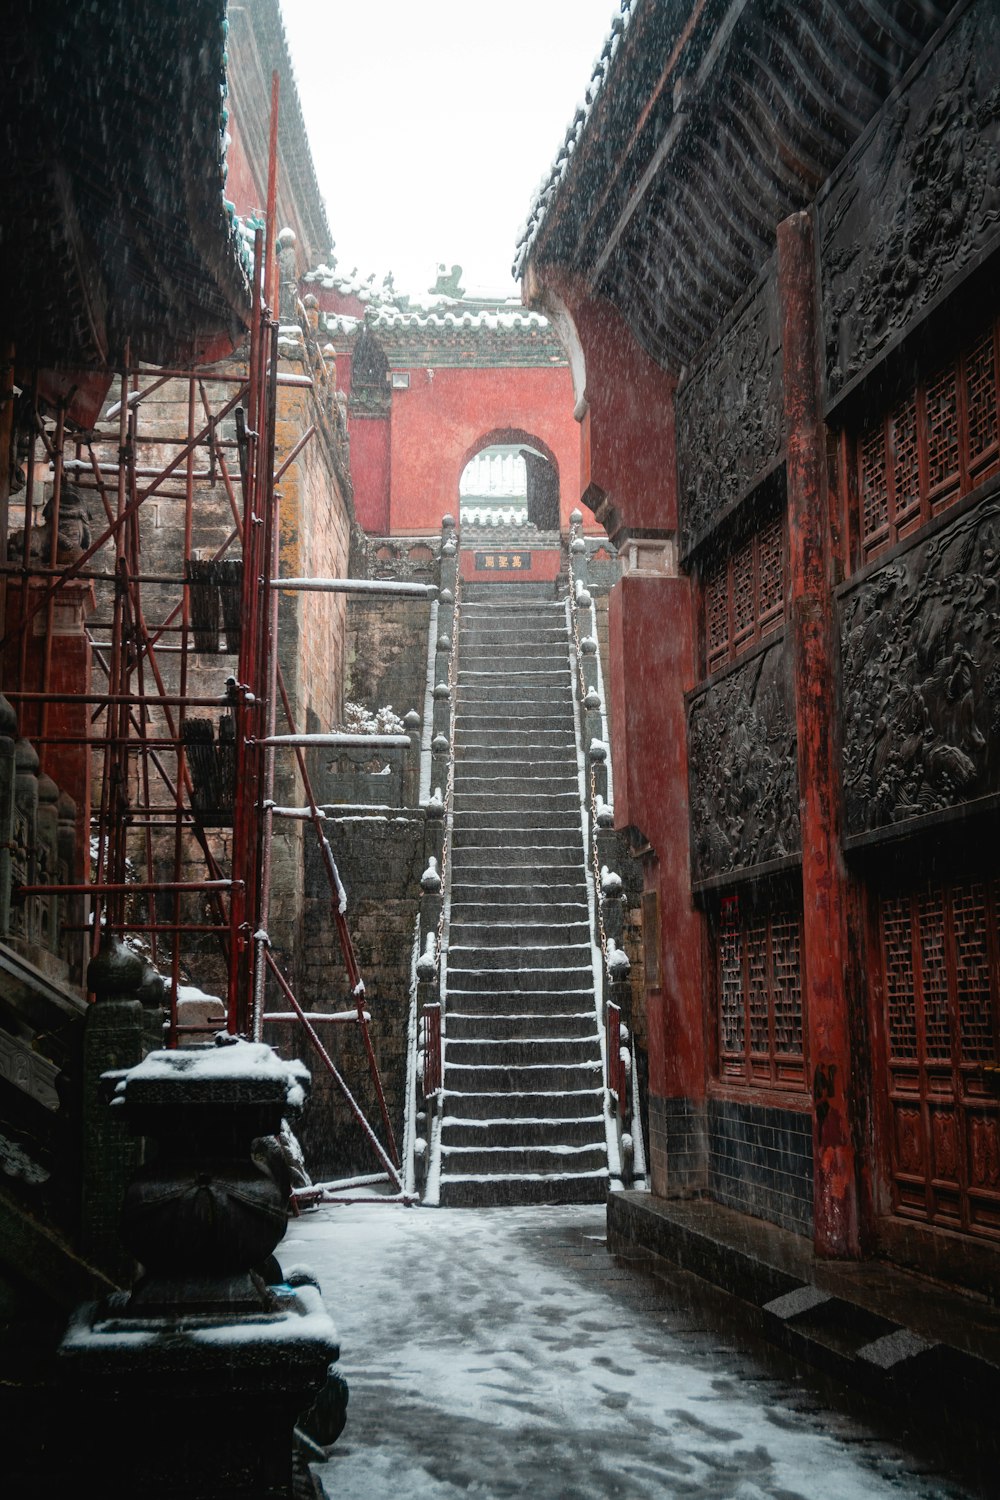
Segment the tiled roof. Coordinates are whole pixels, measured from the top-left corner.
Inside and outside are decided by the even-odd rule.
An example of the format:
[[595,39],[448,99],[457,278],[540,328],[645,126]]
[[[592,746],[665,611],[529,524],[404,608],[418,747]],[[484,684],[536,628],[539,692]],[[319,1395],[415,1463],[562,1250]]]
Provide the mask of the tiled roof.
[[526,220],[519,230],[512,269],[515,279],[520,279],[524,265],[549,206],[566,174],[575,149],[584,132],[595,104],[601,93],[625,32],[640,0],[620,0],[619,10],[612,19],[609,35],[593,67],[591,78],[583,99],[578,106],[547,174],[542,178],[531,204]]

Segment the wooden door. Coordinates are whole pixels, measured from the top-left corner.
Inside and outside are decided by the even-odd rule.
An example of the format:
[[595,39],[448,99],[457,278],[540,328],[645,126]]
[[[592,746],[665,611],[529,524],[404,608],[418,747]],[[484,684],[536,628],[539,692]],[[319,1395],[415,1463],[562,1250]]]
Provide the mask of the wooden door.
[[1000,1106],[988,1068],[997,1062],[1000,879],[925,886],[882,897],[879,914],[884,1089],[888,1100],[885,1151],[890,1207],[894,1215],[978,1236],[1000,1237]]

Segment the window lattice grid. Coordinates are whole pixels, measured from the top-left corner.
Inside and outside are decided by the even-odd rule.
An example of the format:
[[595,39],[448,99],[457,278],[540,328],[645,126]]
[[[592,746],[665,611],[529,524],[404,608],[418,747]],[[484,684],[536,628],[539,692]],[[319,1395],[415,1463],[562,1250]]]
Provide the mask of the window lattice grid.
[[752,1056],[769,1056],[770,1050],[769,1019],[769,988],[768,936],[766,925],[757,925],[747,930],[745,940],[747,960],[747,976],[750,1052]]
[[965,363],[965,387],[968,427],[968,446],[970,467],[979,470],[986,460],[997,457],[998,437],[998,390],[996,368],[996,341],[992,328],[968,353]]
[[782,618],[784,606],[784,584],[783,531],[782,523],[779,517],[761,529],[758,540],[758,616],[762,628],[771,627]]
[[881,916],[883,956],[885,977],[885,998],[890,1049],[894,1058],[908,1060],[917,1059],[916,992],[913,959],[911,911],[909,900],[896,898],[883,901]]
[[801,972],[801,928],[797,917],[774,918],[772,926],[772,955],[774,1026],[774,1047],[777,1054],[799,1057],[803,1052]]
[[929,383],[926,394],[927,420],[928,478],[932,495],[941,490],[959,486],[959,436],[957,379],[955,368],[951,367],[942,371]]
[[866,433],[861,444],[861,467],[862,543],[866,548],[885,532],[889,522],[889,508],[885,432],[884,425],[880,422]]
[[703,575],[702,592],[706,667],[710,672],[737,657],[783,623],[785,599],[785,553],[783,516],[767,522],[725,558],[706,569]]
[[865,564],[1000,469],[1000,327],[995,320],[962,353],[928,379],[919,381],[901,400],[857,434],[855,441],[858,488],[859,561]]
[[745,1046],[745,1011],[743,985],[742,935],[737,925],[724,925],[720,933],[719,946],[720,1018],[720,1044],[723,1055],[742,1057]]
[[900,406],[893,414],[891,422],[891,440],[893,460],[893,489],[894,511],[897,522],[919,510],[921,499],[917,410],[915,395]]
[[728,656],[730,646],[728,570],[724,563],[715,568],[705,580],[706,646],[710,670]]
[[962,1060],[966,1062],[992,1061],[994,1057],[994,1036],[987,926],[986,887],[976,882],[956,887],[953,894],[953,925],[955,952],[955,985]]
[[943,892],[938,890],[921,897],[919,904],[919,934],[920,940],[922,1004],[924,1028],[924,1054],[929,1058],[948,1059],[951,1053],[951,1030],[949,1008],[949,989],[945,940],[945,904]]
[[797,1089],[805,1087],[804,1035],[801,972],[801,916],[793,910],[783,909],[752,921],[729,913],[717,930],[716,949],[720,1051],[720,1074],[728,1081],[757,1086],[776,1084]]
[[733,642],[737,647],[753,635],[757,612],[756,608],[753,545],[751,540],[737,550],[732,559],[733,629]]

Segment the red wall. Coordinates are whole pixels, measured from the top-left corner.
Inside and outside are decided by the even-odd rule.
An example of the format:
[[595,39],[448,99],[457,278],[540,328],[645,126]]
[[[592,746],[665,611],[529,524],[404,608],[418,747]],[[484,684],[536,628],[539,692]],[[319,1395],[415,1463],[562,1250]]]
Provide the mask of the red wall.
[[[517,368],[460,368],[412,369],[410,389],[393,391],[391,427],[392,466],[390,490],[391,530],[404,533],[436,530],[444,513],[458,514],[460,476],[470,457],[492,442],[533,440],[549,451],[559,470],[561,519],[564,527],[581,494],[579,430],[573,416],[572,383],[568,367],[557,366]],[[355,468],[355,485],[358,490],[360,475]]]
[[238,214],[243,218],[266,204],[267,183],[258,184],[255,180],[242,140],[234,109],[231,104],[227,129],[232,139],[225,155],[228,169],[224,195],[234,204]]
[[612,741],[616,826],[639,828],[655,849],[656,863],[647,873],[647,885],[659,890],[662,986],[648,993],[650,1090],[659,1097],[704,1097],[705,1041],[700,1005],[701,977],[700,924],[691,902],[686,725],[683,693],[693,685],[690,584],[686,577],[629,574],[616,583],[609,600],[609,678],[615,734]]
[[354,487],[355,510],[358,522],[367,533],[386,536],[391,530],[390,510],[391,433],[388,419],[355,416],[348,419],[351,445],[351,470]]

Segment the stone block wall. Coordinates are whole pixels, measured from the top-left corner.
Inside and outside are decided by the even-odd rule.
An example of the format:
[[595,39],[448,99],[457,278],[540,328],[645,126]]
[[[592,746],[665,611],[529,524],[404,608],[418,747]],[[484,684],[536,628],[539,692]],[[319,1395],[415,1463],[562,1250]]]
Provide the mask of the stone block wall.
[[354,596],[349,600],[347,616],[347,648],[345,698],[358,702],[372,711],[390,704],[401,718],[413,708],[423,719],[430,602],[422,599]]
[[[425,864],[425,817],[419,809],[394,812],[349,813],[330,824],[329,835],[348,900],[347,919],[366,990],[366,1007],[371,1013],[370,1032],[397,1146],[402,1146],[411,958],[420,893],[419,878]],[[311,1101],[301,1132],[307,1163],[315,1181],[380,1170],[378,1161],[325,1067],[299,1035],[294,1044],[314,1075]],[[344,1010],[353,1003],[330,909],[329,888],[314,839],[306,844],[304,898],[299,973],[301,994],[315,1010]],[[378,1102],[359,1028],[353,1025],[319,1026],[329,1052],[371,1124],[385,1145]],[[291,1038],[273,1036],[267,1036],[284,1050]]]

